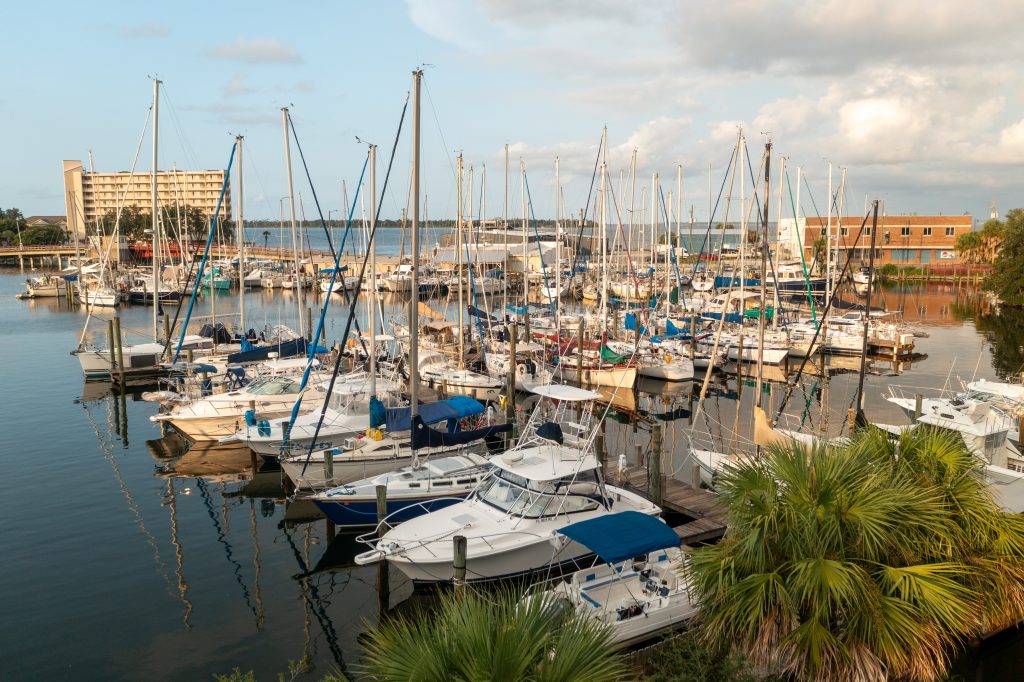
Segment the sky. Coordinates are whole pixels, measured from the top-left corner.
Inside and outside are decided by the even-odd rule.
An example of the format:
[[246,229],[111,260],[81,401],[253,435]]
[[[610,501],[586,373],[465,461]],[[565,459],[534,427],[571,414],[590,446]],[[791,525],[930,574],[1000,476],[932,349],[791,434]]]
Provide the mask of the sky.
[[[138,170],[151,168],[149,130],[142,139],[155,75],[161,80],[159,168],[225,168],[235,134],[245,135],[245,216],[277,217],[287,189],[280,108],[288,105],[313,183],[311,189],[296,148],[292,149],[295,190],[307,219],[315,217],[314,189],[324,215],[341,213],[344,180],[351,208],[368,141],[379,145],[378,184],[382,182],[414,68],[423,66],[422,178],[427,217],[449,217],[456,213],[455,155],[464,156],[466,180],[473,167],[473,212],[496,216],[504,212],[504,144],[510,146],[509,214],[522,216],[520,162],[525,167],[532,212],[542,218],[555,214],[555,157],[566,211],[576,213],[587,203],[602,128],[607,125],[609,185],[621,210],[630,204],[629,166],[636,149],[636,203],[648,193],[657,171],[661,192],[678,194],[677,167],[683,166],[682,213],[706,220],[709,194],[719,194],[740,129],[754,169],[770,137],[775,171],[784,156],[789,177],[784,216],[792,215],[798,166],[802,169],[801,214],[817,215],[827,206],[829,162],[837,185],[845,169],[845,212],[862,215],[867,202],[878,197],[887,214],[970,214],[983,222],[995,201],[999,213],[1024,205],[1024,152],[1024,4],[1018,0],[718,0],[559,0],[379,0],[375,2],[4,3],[5,68],[0,71],[0,143],[7,161],[0,166],[0,207],[18,207],[27,215],[64,213],[61,160],[94,158],[96,171],[129,170],[140,143]],[[398,217],[408,200],[411,151],[411,111],[398,143],[382,217]]]

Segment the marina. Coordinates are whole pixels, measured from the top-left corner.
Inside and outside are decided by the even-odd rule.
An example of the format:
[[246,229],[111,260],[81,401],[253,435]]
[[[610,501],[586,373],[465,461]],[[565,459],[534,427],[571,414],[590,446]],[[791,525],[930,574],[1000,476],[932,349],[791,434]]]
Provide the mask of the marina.
[[[0,212],[0,337],[5,478],[0,591],[7,627],[0,642],[2,680],[185,680],[317,682],[483,680],[848,682],[1021,679],[1024,646],[1024,209],[1013,207],[1022,129],[1012,67],[961,83],[981,53],[949,34],[940,43],[964,65],[949,70],[916,39],[887,48],[905,16],[877,7],[882,48],[868,58],[818,17],[775,22],[776,8],[667,5],[578,8],[409,2],[391,6],[247,8],[224,40],[213,35],[223,7],[128,27],[117,16],[98,29],[69,6],[60,27],[99,32],[86,41],[59,34],[55,54],[87,45],[50,74],[43,49],[31,87],[10,87],[12,149],[39,151],[51,174],[44,189],[35,157],[1,171],[6,202]],[[929,8],[915,10],[914,30],[940,35]],[[979,27],[944,8],[940,22],[972,35]],[[49,121],[56,91],[75,120]],[[723,26],[737,29],[736,47],[716,40]],[[746,27],[772,27],[772,49]],[[834,7],[835,26],[863,27]],[[173,39],[176,60],[159,66]],[[792,26],[816,30],[820,46]]]
[[[387,606],[379,606],[377,567],[357,567],[352,560],[365,546],[354,541],[355,532],[339,533],[302,496],[289,497],[281,471],[240,444],[191,445],[171,430],[165,436],[150,419],[157,405],[141,400],[143,387],[119,391],[111,381],[83,382],[73,358],[65,350],[84,314],[57,298],[25,302],[13,299],[21,281],[16,271],[1,276],[3,315],[14,322],[5,333],[16,355],[26,372],[12,378],[12,389],[25,394],[23,418],[9,421],[6,433],[18,442],[28,442],[34,432],[47,431],[46,456],[27,459],[13,480],[12,529],[4,542],[18,544],[20,553],[56,532],[67,539],[66,552],[80,555],[75,576],[43,566],[30,580],[45,579],[68,606],[63,617],[72,623],[92,616],[84,608],[111,579],[110,566],[119,565],[117,590],[139,604],[128,609],[135,626],[112,629],[140,666],[173,667],[181,677],[223,669],[236,659],[239,643],[246,641],[244,656],[256,670],[277,671],[280,660],[308,654],[317,670],[354,660],[360,621],[377,619],[381,608],[394,609],[419,592],[397,571],[388,575]],[[691,488],[692,464],[681,459],[680,447],[702,385],[644,381],[622,395],[609,395],[612,420],[607,419],[602,443],[610,479],[616,481],[619,454],[626,456],[626,487],[660,499],[675,515],[674,529],[688,545],[714,541],[725,529],[713,492]],[[929,337],[918,340],[916,362],[875,360],[865,382],[869,419],[893,421],[882,395],[892,383],[910,387],[909,392],[935,392],[959,378],[998,379],[991,353],[1004,354],[1002,337],[985,331],[990,325],[985,300],[969,290],[933,284],[881,289],[887,308],[900,305]],[[86,494],[79,503],[96,511],[88,518],[79,515],[57,525],[53,516],[37,517],[25,483],[53,465],[56,485],[72,485]],[[751,366],[744,366],[737,377],[729,366],[705,397],[705,410],[726,428],[751,405]],[[245,293],[247,309],[258,318],[297,324],[292,295],[282,291],[255,290]],[[82,642],[72,657],[112,677],[135,677],[140,669],[120,670],[112,650]],[[835,356],[828,390],[839,405],[847,403],[856,385],[841,356]],[[16,617],[29,624],[51,616],[16,590],[5,595]],[[171,662],[156,652],[142,656],[153,640],[170,636],[193,654]],[[30,645],[19,656],[42,677],[64,674]],[[659,493],[650,494],[652,424],[660,424]],[[196,647],[204,633],[238,632],[236,648]],[[144,323],[148,308],[130,305],[119,312],[127,329]],[[226,314],[238,307],[237,293],[220,294],[216,306]],[[28,563],[14,561],[5,570],[28,581]],[[834,430],[846,421],[839,413],[828,426]],[[106,537],[103,552],[95,552],[96,537]],[[4,553],[14,557],[15,546],[8,544]],[[37,386],[35,377],[51,377]]]

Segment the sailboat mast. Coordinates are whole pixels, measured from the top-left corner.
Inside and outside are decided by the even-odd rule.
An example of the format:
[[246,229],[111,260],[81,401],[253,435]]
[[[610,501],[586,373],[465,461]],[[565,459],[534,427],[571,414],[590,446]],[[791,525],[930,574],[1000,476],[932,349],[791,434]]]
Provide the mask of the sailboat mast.
[[520,158],[521,192],[522,214],[522,244],[523,266],[523,305],[528,314],[529,299],[528,236],[527,212],[526,179],[525,162]]
[[370,332],[369,385],[370,396],[376,396],[377,363],[376,340],[378,293],[377,288],[378,284],[376,260],[376,243],[375,234],[377,217],[376,202],[376,145],[372,144],[369,146],[370,168],[370,208],[371,214],[370,237],[370,264],[371,280],[370,303],[368,314]]
[[659,225],[658,209],[659,191],[659,177],[656,171],[652,175],[651,206],[652,213],[651,218],[651,233],[650,237],[651,251],[651,267],[657,266],[656,259],[656,252],[657,236]]
[[458,188],[457,192],[456,257],[456,275],[458,286],[458,352],[459,356],[458,365],[459,369],[463,369],[465,362],[464,333],[464,301],[462,264],[463,234],[463,156],[460,152],[457,158],[457,174]]
[[160,80],[153,78],[153,121],[152,144],[152,171],[151,194],[152,220],[152,259],[153,275],[152,279],[153,287],[153,314],[152,319],[154,340],[158,340],[159,328],[159,252],[158,187],[158,122],[159,90]]
[[555,164],[555,222],[556,250],[554,274],[555,300],[555,309],[556,343],[560,343],[560,312],[563,275],[562,277],[561,251],[562,247],[561,222],[562,211],[561,200],[560,171],[560,161],[556,155]]
[[244,281],[245,271],[244,239],[243,168],[242,162],[243,136],[237,135],[236,140],[238,147],[237,187],[238,189],[237,196],[238,207],[236,215],[236,224],[238,247],[238,255],[239,263],[238,267],[239,279],[239,326],[242,334],[245,335],[245,285]]
[[869,273],[868,284],[863,315],[864,322],[857,395],[858,406],[857,421],[861,423],[865,423],[864,410],[864,392],[863,392],[868,344],[868,338],[870,322],[870,311],[872,295],[872,287],[875,280],[874,262],[878,217],[879,203],[876,198],[871,206],[873,212],[871,234],[871,248],[869,256]]
[[[755,405],[759,408],[762,406],[763,392],[762,388],[763,378],[763,357],[764,353],[766,290],[768,259],[768,228],[770,189],[770,164],[772,143],[768,141],[765,148],[765,172],[764,179],[765,183],[763,217],[763,241],[761,247],[760,304],[758,319],[758,355]],[[776,276],[775,281],[776,291],[778,286],[778,279]],[[778,313],[776,308],[774,314]]]
[[828,196],[826,237],[825,244],[826,276],[826,301],[831,300],[833,280],[832,273],[832,259],[831,252],[832,230],[832,205],[833,189],[832,162],[828,161]]
[[291,233],[294,263],[294,271],[300,336],[306,336],[304,317],[302,283],[300,278],[299,247],[297,231],[295,201],[290,150],[290,141],[288,128],[289,124],[289,110],[286,106],[281,109],[284,138],[285,163],[289,196]]
[[419,256],[420,180],[420,95],[422,71],[418,69],[413,72],[414,115],[413,120],[412,214],[411,236],[412,268],[410,275],[411,292],[409,324],[409,377],[410,413],[413,418],[418,414],[419,372],[418,365],[418,300],[419,296],[418,279]]
[[509,268],[510,262],[508,244],[508,200],[509,178],[509,144],[504,144],[505,164],[503,210],[504,254],[504,264],[505,270],[504,277],[503,304],[502,319],[505,319],[508,304],[509,276]]
[[[601,318],[602,332],[607,333],[608,312],[607,308],[608,286],[607,222],[607,161],[606,157],[607,141],[607,127],[605,126],[602,131],[601,151],[602,155],[601,174],[601,219],[600,223],[601,235],[601,289],[600,293],[601,303]],[[582,349],[582,340],[580,342]]]
[[676,207],[675,215],[676,229],[676,239],[673,248],[673,252],[678,258],[678,248],[681,243],[681,223],[683,207],[682,196],[682,165],[677,163],[677,184]]
[[[779,172],[778,201],[776,229],[776,263],[779,260],[781,251],[779,244],[780,242],[778,236],[783,214],[783,187],[785,176],[786,156],[781,156],[780,161]],[[777,280],[773,297],[775,313],[772,319],[772,326],[773,330],[777,330],[779,317],[777,314],[780,308],[780,294]]]

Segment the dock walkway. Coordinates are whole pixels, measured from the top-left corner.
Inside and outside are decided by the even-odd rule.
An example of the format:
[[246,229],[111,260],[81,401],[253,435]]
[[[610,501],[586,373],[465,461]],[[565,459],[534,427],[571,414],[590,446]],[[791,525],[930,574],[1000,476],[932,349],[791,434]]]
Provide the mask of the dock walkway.
[[[683,544],[693,544],[721,538],[726,531],[725,506],[714,492],[701,488],[695,488],[691,485],[677,479],[662,476],[660,480],[661,504],[663,508],[692,518],[695,520],[673,528],[680,538]],[[625,488],[652,498],[649,488],[649,480],[646,469],[639,469],[629,473]]]

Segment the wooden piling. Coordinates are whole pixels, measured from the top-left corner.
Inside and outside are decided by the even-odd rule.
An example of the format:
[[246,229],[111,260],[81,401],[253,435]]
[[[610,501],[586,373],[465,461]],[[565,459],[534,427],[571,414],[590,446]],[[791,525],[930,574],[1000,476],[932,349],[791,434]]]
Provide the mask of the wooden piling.
[[923,410],[923,394],[916,394],[915,399],[914,417],[914,421],[921,417]]
[[[577,344],[577,382],[582,385],[583,382],[583,344],[585,329],[585,322],[582,318],[578,326]],[[561,344],[561,338],[557,341]]]
[[375,486],[378,529],[378,536],[382,537],[384,533],[383,522],[387,515],[387,486],[383,484],[379,484]]
[[661,459],[662,442],[661,425],[656,423],[652,427],[650,452],[648,456],[649,491],[652,500],[657,506],[661,507],[663,494],[662,486]]
[[453,537],[453,568],[454,586],[461,591],[465,586],[467,551],[467,540],[465,536],[461,535],[457,535]]
[[113,319],[114,332],[116,344],[111,350],[112,356],[116,351],[117,361],[117,366],[121,390],[123,391],[125,387],[125,376],[123,360],[123,347],[120,324],[120,318],[115,316]]
[[333,457],[334,453],[333,448],[329,448],[324,451],[324,460],[323,465],[326,483],[330,485],[333,483]]
[[165,353],[168,359],[170,358],[170,344],[171,338],[170,319],[169,315],[163,315],[163,325],[165,345],[166,347]]

